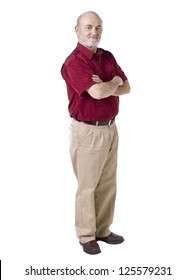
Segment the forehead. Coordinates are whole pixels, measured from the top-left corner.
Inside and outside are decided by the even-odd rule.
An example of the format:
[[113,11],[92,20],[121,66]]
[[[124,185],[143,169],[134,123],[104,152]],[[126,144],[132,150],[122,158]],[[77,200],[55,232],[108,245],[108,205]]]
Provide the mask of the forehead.
[[102,22],[100,18],[95,14],[89,13],[91,14],[86,14],[81,17],[80,20],[80,24],[82,25],[86,25],[84,26],[88,25],[97,26],[102,26]]

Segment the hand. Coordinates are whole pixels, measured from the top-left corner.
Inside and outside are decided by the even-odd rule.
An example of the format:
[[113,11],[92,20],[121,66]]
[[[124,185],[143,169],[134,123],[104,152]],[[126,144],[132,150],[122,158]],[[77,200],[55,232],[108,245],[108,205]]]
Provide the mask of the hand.
[[92,80],[97,83],[102,83],[103,82],[99,77],[98,75],[92,75]]

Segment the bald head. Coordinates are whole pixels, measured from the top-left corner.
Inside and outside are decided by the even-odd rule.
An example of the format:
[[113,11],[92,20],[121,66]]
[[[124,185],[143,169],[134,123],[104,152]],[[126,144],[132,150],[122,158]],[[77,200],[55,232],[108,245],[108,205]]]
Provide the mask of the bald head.
[[83,22],[81,21],[86,21],[84,20],[94,18],[98,19],[102,26],[102,20],[98,14],[93,11],[88,11],[84,13],[79,16],[77,20],[77,25],[79,25]]

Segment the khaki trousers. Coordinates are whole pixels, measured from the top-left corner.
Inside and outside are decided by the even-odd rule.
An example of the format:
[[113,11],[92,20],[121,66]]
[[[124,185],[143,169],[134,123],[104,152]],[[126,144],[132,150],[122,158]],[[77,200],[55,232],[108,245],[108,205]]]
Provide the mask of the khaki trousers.
[[109,228],[113,220],[116,192],[116,177],[117,161],[118,139],[118,134],[116,124],[101,126],[94,126],[79,122],[73,119],[70,128],[70,152],[73,168],[78,182],[78,186],[76,194],[75,209],[75,223],[77,238],[83,243],[94,240],[96,236],[100,237],[104,237],[110,234],[110,230]]

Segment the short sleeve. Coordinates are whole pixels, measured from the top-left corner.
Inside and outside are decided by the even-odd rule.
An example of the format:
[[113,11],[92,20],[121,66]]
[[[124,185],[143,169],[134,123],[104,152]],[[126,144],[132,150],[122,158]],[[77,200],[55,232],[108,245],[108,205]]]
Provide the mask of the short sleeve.
[[80,95],[89,88],[96,83],[92,80],[93,71],[92,68],[88,64],[83,61],[77,60],[72,60],[71,62],[67,64],[65,63],[63,64],[61,72],[64,79],[75,91],[76,92]]

